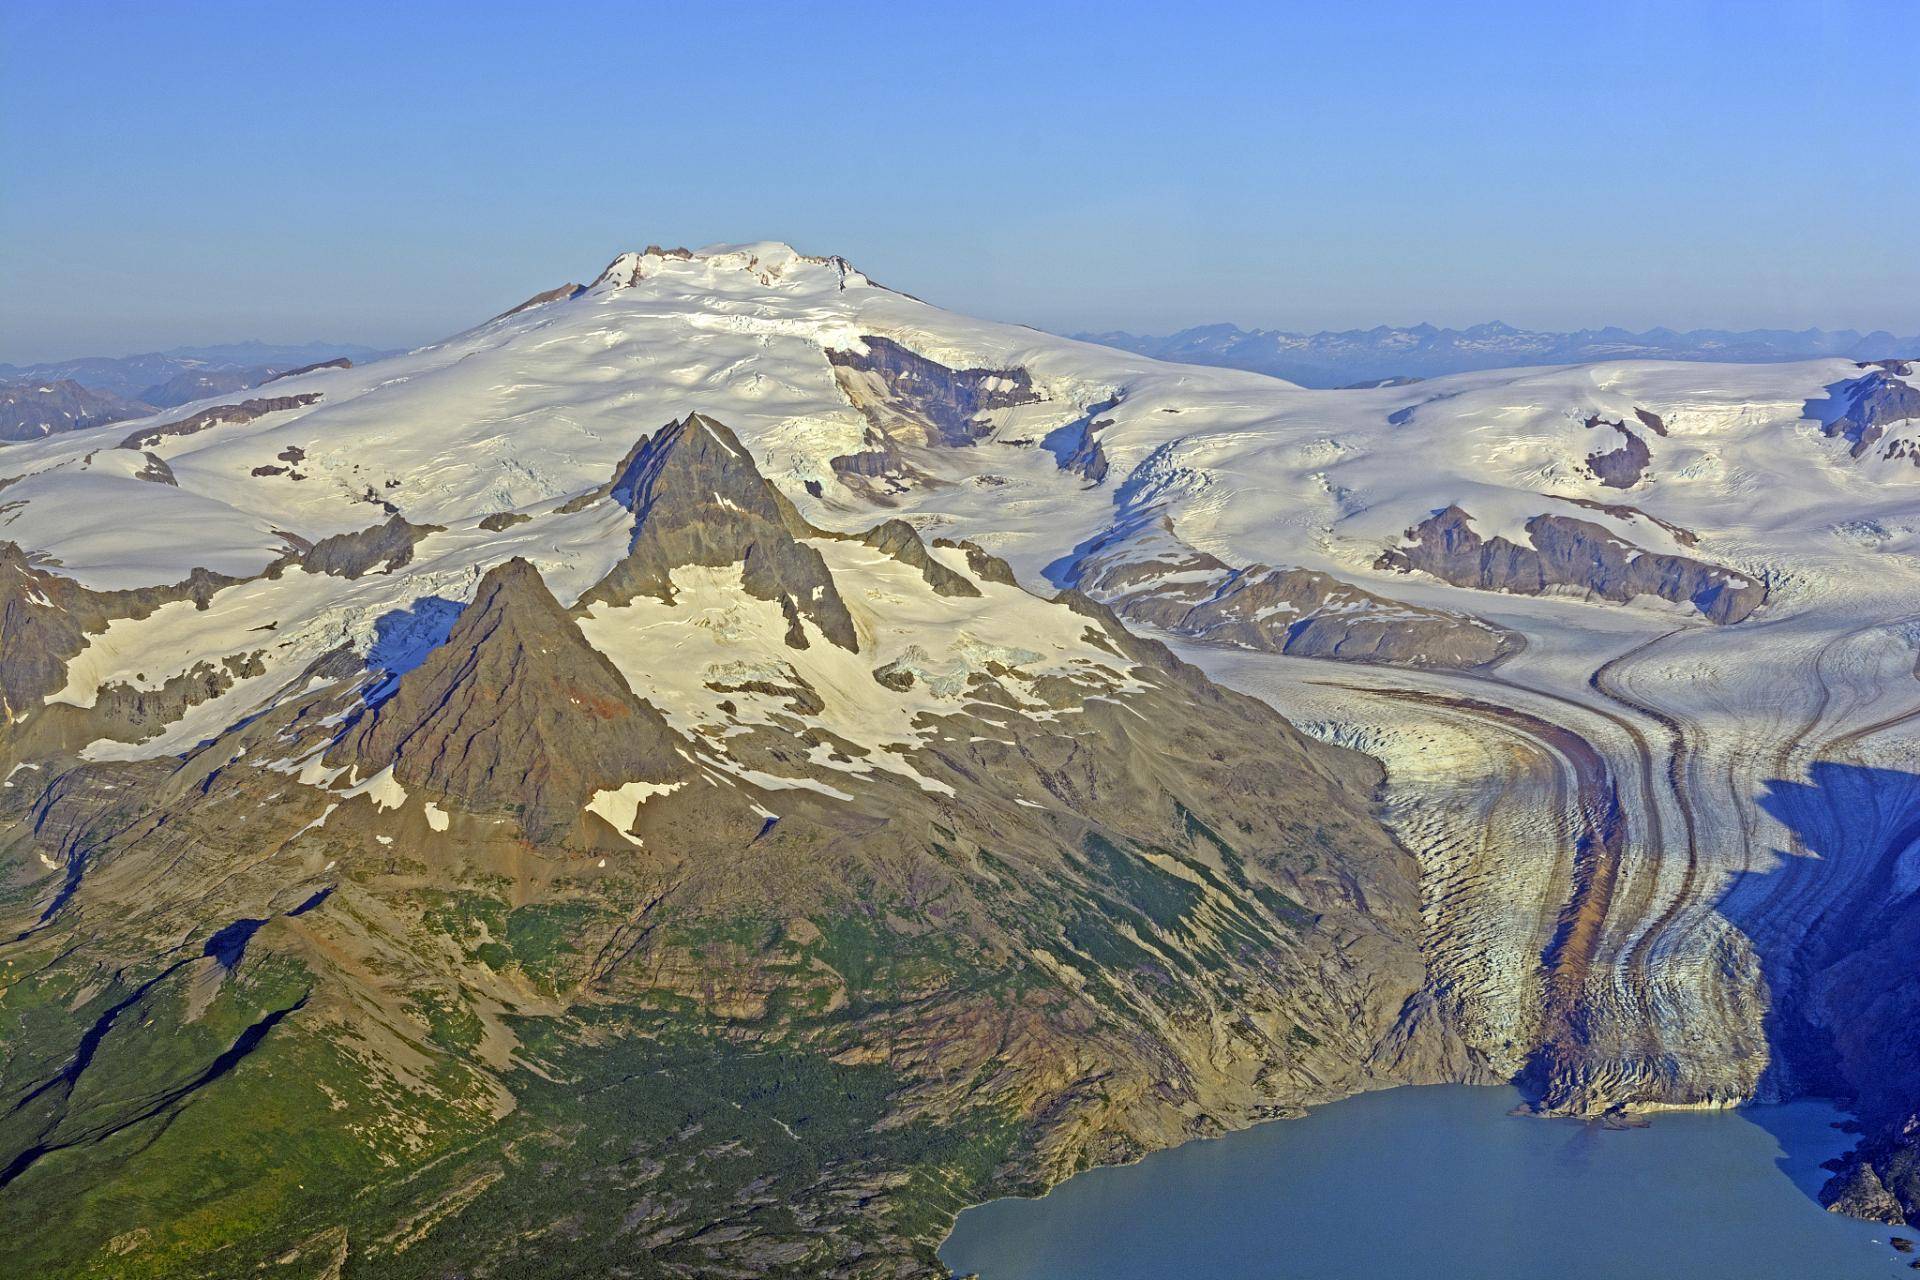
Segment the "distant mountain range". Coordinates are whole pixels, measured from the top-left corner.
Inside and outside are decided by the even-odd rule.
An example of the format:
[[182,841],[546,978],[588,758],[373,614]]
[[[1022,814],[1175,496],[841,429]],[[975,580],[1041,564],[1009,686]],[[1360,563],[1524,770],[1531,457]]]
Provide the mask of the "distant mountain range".
[[247,341],[116,357],[94,356],[22,366],[0,364],[0,442],[36,439],[53,433],[145,416],[155,411],[251,387],[292,370],[342,359],[361,364],[394,353],[360,345],[319,342],[291,345]]
[[1167,360],[1265,373],[1311,387],[1344,387],[1492,369],[1630,359],[1771,363],[1834,356],[1866,361],[1920,355],[1920,335],[1901,337],[1885,331],[1767,330],[1728,331],[1704,329],[1680,332],[1662,327],[1639,332],[1613,327],[1565,332],[1526,330],[1495,322],[1459,329],[1421,325],[1307,333],[1242,328],[1233,324],[1202,325],[1159,337],[1120,331],[1073,334],[1075,338]]

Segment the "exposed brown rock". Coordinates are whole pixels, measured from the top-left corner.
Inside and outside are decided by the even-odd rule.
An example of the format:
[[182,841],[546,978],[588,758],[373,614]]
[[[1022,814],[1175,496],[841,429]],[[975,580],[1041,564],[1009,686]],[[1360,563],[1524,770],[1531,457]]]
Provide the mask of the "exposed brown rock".
[[1883,366],[1859,378],[1831,385],[1825,401],[1808,403],[1807,412],[1822,421],[1825,436],[1847,440],[1851,457],[1863,457],[1886,433],[1888,426],[1901,422],[1920,419],[1920,388],[1904,381],[1898,370]]
[[267,569],[269,576],[276,576],[286,568],[296,564],[312,573],[355,579],[375,570],[391,572],[411,562],[416,545],[428,535],[445,531],[443,526],[412,524],[396,514],[383,523],[363,530],[322,539],[303,552],[290,553]]
[[259,385],[326,369],[349,369],[353,367],[351,358],[342,356],[312,363],[272,375],[263,379]]
[[329,753],[330,762],[355,765],[363,779],[391,766],[399,782],[473,814],[512,814],[531,840],[556,839],[582,821],[583,808],[596,792],[636,781],[663,782],[686,776],[689,767],[676,751],[683,743],[654,708],[636,698],[612,664],[587,643],[569,613],[553,598],[533,566],[518,557],[490,570],[446,640]]
[[1075,580],[1080,589],[1126,616],[1182,635],[1259,651],[1423,667],[1470,668],[1496,665],[1525,647],[1520,634],[1463,614],[1405,604],[1363,590],[1323,572],[1254,565],[1238,569],[1179,540],[1164,517],[1159,519],[1158,553],[1146,554],[1125,530],[1115,537],[1112,553],[1096,547],[1078,563]]
[[200,411],[185,418],[142,429],[124,439],[118,447],[145,451],[168,438],[193,434],[217,425],[246,423],[267,414],[311,405],[323,398],[321,393],[311,392],[290,396],[251,399],[238,404],[216,406]]
[[164,484],[177,487],[177,481],[171,468],[166,461],[153,453],[148,452],[144,454],[144,463],[141,469],[135,473],[135,479]]
[[488,323],[506,318],[545,304],[558,301],[567,301],[585,292],[585,286],[575,283],[568,283],[538,293],[492,318]]
[[1627,521],[1644,519],[1662,529],[1682,545],[1691,547],[1698,544],[1699,538],[1693,531],[1628,504],[1608,503],[1588,498],[1550,493],[1549,497]]
[[1042,446],[1052,453],[1061,469],[1081,475],[1095,485],[1108,476],[1109,464],[1098,440],[1099,431],[1112,424],[1113,419],[1102,417],[1119,406],[1122,397],[1117,394],[1091,406],[1079,419],[1049,433],[1042,442]]
[[1651,459],[1651,454],[1644,440],[1620,422],[1608,422],[1593,414],[1584,423],[1590,429],[1599,426],[1611,427],[1625,439],[1622,447],[1612,451],[1598,451],[1588,456],[1587,463],[1594,476],[1605,486],[1622,489],[1631,488],[1640,481]]
[[936,593],[945,596],[978,597],[981,593],[969,579],[944,565],[929,554],[917,531],[903,520],[892,519],[867,531],[860,539],[863,543],[919,571]]
[[741,566],[744,590],[755,598],[779,602],[790,621],[789,643],[803,649],[809,642],[799,620],[809,618],[831,642],[851,651],[859,648],[852,621],[819,552],[795,539],[814,532],[779,492],[760,475],[749,454],[727,427],[704,415],[692,414],[639,441],[601,492],[636,515],[627,554],[610,573],[581,597],[579,608],[598,603],[622,605],[643,594],[672,601],[672,570],[689,565],[712,567]]
[[829,465],[842,480],[865,490],[876,500],[924,478],[902,451],[909,447],[968,447],[990,432],[989,412],[1042,399],[1026,369],[949,368],[883,336],[863,335],[864,351],[827,349],[826,355],[841,391],[869,423],[865,450],[832,458]]
[[1904,1224],[1908,1217],[1900,1202],[1885,1186],[1871,1164],[1861,1162],[1850,1164],[1822,1189],[1822,1199],[1829,1211],[1867,1220],[1895,1224]]
[[982,580],[1017,586],[1017,580],[1010,565],[1003,559],[993,555],[971,540],[954,541],[937,537],[933,542],[936,547],[957,547],[966,555],[970,574]]
[[1623,541],[1602,526],[1563,516],[1537,515],[1525,525],[1533,546],[1520,546],[1501,536],[1485,540],[1471,527],[1471,516],[1458,506],[1449,506],[1407,531],[1408,545],[1387,550],[1378,559],[1376,567],[1404,571],[1420,570],[1458,586],[1537,596],[1552,586],[1571,586],[1620,603],[1644,594],[1691,605],[1711,621],[1724,624],[1741,622],[1767,601],[1767,586],[1720,566],[1684,557],[1650,552]]
[[24,715],[65,684],[67,663],[84,648],[88,637],[101,631],[115,618],[142,618],[169,601],[192,599],[202,609],[218,589],[240,580],[198,569],[179,584],[119,591],[93,591],[48,569],[36,568],[13,542],[0,542],[0,738],[4,738],[6,724]]

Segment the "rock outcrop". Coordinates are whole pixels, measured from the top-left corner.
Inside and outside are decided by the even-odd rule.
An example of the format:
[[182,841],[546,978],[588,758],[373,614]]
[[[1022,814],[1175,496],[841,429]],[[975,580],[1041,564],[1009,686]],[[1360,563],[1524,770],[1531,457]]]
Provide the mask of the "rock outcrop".
[[176,420],[144,428],[126,437],[120,444],[121,448],[145,451],[154,447],[170,437],[190,435],[220,425],[243,424],[268,414],[312,405],[322,399],[322,393],[311,392],[287,396],[257,398],[234,404],[215,406]]
[[954,541],[949,539],[936,538],[933,545],[937,548],[955,548],[961,550],[967,559],[970,573],[977,579],[1012,586],[1018,583],[1011,567],[1005,560],[993,555],[971,540]]
[[533,295],[524,301],[493,317],[489,323],[510,317],[533,308],[560,301],[568,301],[578,296],[586,291],[586,286],[570,282]]
[[992,431],[990,412],[1042,400],[1027,369],[950,368],[919,354],[891,339],[869,334],[860,339],[864,350],[828,348],[825,353],[841,392],[869,423],[862,451],[831,458],[829,467],[844,483],[877,497],[904,489],[924,478],[906,454],[912,448],[960,448],[974,445]]
[[166,603],[190,599],[203,610],[216,591],[238,580],[200,569],[178,584],[121,591],[93,591],[49,569],[35,566],[13,542],[0,542],[0,743],[9,724],[23,719],[47,696],[65,684],[68,662],[84,648],[88,637],[101,631],[116,618],[143,618]]
[[992,411],[1041,400],[1027,369],[950,368],[919,354],[889,338],[864,334],[861,340],[864,351],[827,349],[826,355],[847,398],[883,437],[928,446],[962,447],[976,443],[991,429],[984,416]]
[[[1847,441],[1852,458],[1864,457],[1886,434],[1891,425],[1920,419],[1920,387],[1905,380],[1904,372],[1909,366],[1892,361],[1860,377],[1832,385],[1824,402],[1809,402],[1806,412],[1821,421],[1824,435]],[[1920,455],[1904,452],[1920,466]]]
[[305,550],[290,554],[269,568],[268,574],[276,574],[295,564],[309,572],[353,579],[374,571],[392,572],[411,562],[416,544],[431,534],[445,531],[441,526],[412,524],[399,515],[393,515],[384,523],[354,532],[321,539]]
[[938,595],[978,597],[981,592],[967,577],[948,568],[931,555],[915,529],[903,520],[893,519],[875,527],[862,536],[861,542],[917,570]]
[[353,367],[353,361],[344,355],[313,362],[279,372],[274,372],[260,380],[260,385],[326,369],[349,369]]
[[1623,541],[1600,524],[1543,513],[1525,523],[1531,546],[1521,546],[1502,536],[1485,539],[1472,527],[1472,517],[1459,506],[1448,506],[1407,531],[1407,544],[1384,551],[1376,563],[1377,568],[1424,572],[1457,586],[1537,596],[1555,587],[1573,588],[1600,598],[1623,603],[1644,595],[1691,605],[1710,621],[1725,624],[1741,622],[1766,602],[1766,584],[1724,568],[1691,558],[1652,552]]
[[635,513],[627,556],[581,598],[580,606],[625,604],[641,594],[672,600],[672,570],[687,565],[710,567],[741,566],[744,591],[754,598],[778,602],[789,620],[789,644],[803,649],[809,642],[799,620],[810,619],[829,641],[851,651],[859,648],[852,621],[819,552],[795,539],[812,532],[786,499],[762,477],[742,445],[724,425],[697,413],[638,441],[600,494]]
[[1090,406],[1085,413],[1074,421],[1051,432],[1042,440],[1042,447],[1052,453],[1061,469],[1080,475],[1093,484],[1102,483],[1107,477],[1110,465],[1098,438],[1102,429],[1112,425],[1112,418],[1104,417],[1119,406],[1122,397],[1115,395]]
[[330,763],[352,766],[363,780],[390,768],[395,782],[469,813],[511,817],[532,841],[562,840],[582,819],[595,793],[636,782],[663,784],[683,779],[691,770],[677,750],[684,745],[656,710],[636,698],[611,663],[584,640],[577,625],[526,560],[512,559],[490,571],[444,642],[329,752]]
[[1155,522],[1149,536],[1124,530],[1088,551],[1075,565],[1075,585],[1124,616],[1180,635],[1257,651],[1418,667],[1473,669],[1493,666],[1525,648],[1521,635],[1469,615],[1411,605],[1373,594],[1321,571],[1256,565],[1237,567],[1184,544],[1163,518]]
[[[1595,478],[1606,487],[1623,489],[1632,488],[1642,479],[1651,459],[1651,453],[1645,441],[1622,422],[1608,422],[1593,414],[1584,422],[1587,428],[1610,427],[1624,439],[1619,448],[1609,451],[1596,451],[1588,456],[1587,463]],[[1663,425],[1658,434],[1665,434]],[[1652,422],[1660,422],[1655,416]]]

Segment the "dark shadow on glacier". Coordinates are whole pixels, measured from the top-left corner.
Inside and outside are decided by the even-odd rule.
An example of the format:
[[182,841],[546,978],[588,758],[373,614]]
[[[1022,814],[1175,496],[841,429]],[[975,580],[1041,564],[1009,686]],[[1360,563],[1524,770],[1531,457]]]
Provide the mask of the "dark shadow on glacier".
[[367,654],[367,667],[384,677],[365,699],[369,707],[376,706],[394,693],[402,676],[419,666],[431,651],[444,643],[464,607],[462,603],[437,596],[427,596],[415,601],[406,608],[389,611],[375,620],[375,639]]
[[[1764,981],[1767,1008],[1763,1021],[1768,1061],[1755,1093],[1762,1103],[1818,1096],[1849,1106],[1871,1126],[1875,1117],[1920,1098],[1920,956],[1911,944],[1920,927],[1920,774],[1828,761],[1811,765],[1806,780],[1769,779],[1756,803],[1791,834],[1794,848],[1776,849],[1772,866],[1734,876],[1715,906],[1749,942]],[[1806,1133],[1761,1105],[1744,1113],[1781,1141],[1781,1170],[1816,1199],[1828,1176],[1811,1151],[1830,1148],[1831,1135]]]
[[1920,388],[1898,377],[1889,368],[1874,368],[1855,378],[1826,385],[1824,399],[1809,399],[1803,407],[1804,415],[1820,423],[1824,435],[1841,437],[1848,443],[1852,457],[1861,457],[1884,436],[1889,426],[1920,416]]

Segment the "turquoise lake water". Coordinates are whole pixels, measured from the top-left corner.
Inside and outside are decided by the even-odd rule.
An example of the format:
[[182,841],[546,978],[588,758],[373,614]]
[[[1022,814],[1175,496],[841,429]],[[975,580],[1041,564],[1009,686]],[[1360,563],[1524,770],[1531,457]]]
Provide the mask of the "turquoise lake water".
[[990,1280],[1495,1280],[1846,1280],[1920,1275],[1887,1242],[1894,1229],[1826,1214],[1811,1194],[1827,1176],[1818,1166],[1851,1144],[1833,1125],[1841,1113],[1815,1101],[1721,1113],[1659,1113],[1645,1129],[1609,1130],[1572,1121],[1509,1116],[1520,1096],[1511,1089],[1441,1086],[1397,1089],[1356,1097],[1289,1120],[1152,1155],[1133,1166],[1093,1170],[1071,1179],[1040,1200],[1001,1200],[965,1211],[939,1255],[949,1267]]

